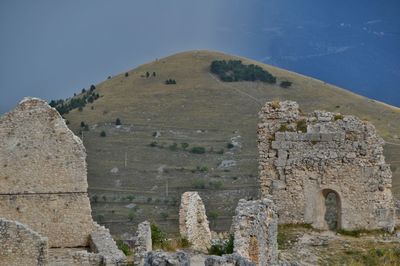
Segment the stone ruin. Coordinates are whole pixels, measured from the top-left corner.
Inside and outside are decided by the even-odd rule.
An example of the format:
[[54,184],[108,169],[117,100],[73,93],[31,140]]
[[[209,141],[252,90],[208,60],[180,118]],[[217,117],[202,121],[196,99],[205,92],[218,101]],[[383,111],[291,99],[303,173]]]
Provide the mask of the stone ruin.
[[146,221],[142,222],[138,226],[137,232],[132,242],[133,242],[134,250],[134,265],[142,265],[144,264],[144,260],[146,253],[152,251],[152,244],[151,227],[150,222]]
[[249,261],[261,266],[277,264],[277,239],[278,225],[277,216],[273,202],[265,197],[263,200],[248,201],[241,199],[238,204],[233,219],[231,231],[234,233],[234,252]]
[[[308,115],[302,114],[295,102],[268,102],[260,112],[261,122],[258,128],[258,140],[260,167],[261,200],[250,201],[240,200],[233,221],[231,230],[234,235],[234,253],[230,255],[207,257],[204,265],[274,265],[279,263],[277,257],[277,222],[294,224],[305,223],[319,229],[393,229],[400,217],[395,214],[396,209],[391,191],[391,171],[384,159],[382,146],[384,142],[371,124],[355,117],[320,111],[315,111]],[[68,129],[60,115],[43,101],[35,98],[28,98],[21,102],[16,109],[0,118],[0,262],[7,265],[124,265],[127,259],[117,248],[108,230],[93,222],[87,190],[85,151],[81,140]],[[211,234],[203,202],[197,192],[185,192],[182,196],[179,217],[179,227],[181,235],[190,241],[194,250],[206,252],[211,242]],[[134,240],[135,265],[190,265],[190,256],[183,252],[171,253],[151,252],[151,231],[149,222],[140,223]]]
[[167,252],[154,251],[146,253],[146,255],[144,261],[144,266],[190,266],[190,257],[187,253],[183,252],[169,253]]
[[47,239],[18,222],[0,219],[0,265],[43,265],[47,263],[48,252],[48,246]]
[[261,122],[258,126],[258,142],[261,191],[262,197],[270,196],[275,202],[279,218],[279,223],[286,224],[311,224],[314,228],[323,229],[342,229],[346,230],[367,229],[393,229],[395,225],[395,213],[394,202],[391,190],[392,184],[392,178],[391,171],[383,156],[383,139],[377,135],[376,130],[372,124],[352,116],[320,111],[315,111],[307,115],[301,112],[297,103],[290,101],[282,102],[267,102],[259,114]]
[[204,205],[198,193],[199,192],[186,192],[182,194],[179,215],[179,228],[181,236],[185,238],[192,244],[192,249],[200,251],[207,252],[207,250],[210,246],[211,240],[211,232],[209,228],[209,223],[206,214]]
[[[87,185],[86,153],[82,141],[71,132],[60,115],[44,101],[34,98],[26,98],[15,109],[0,118],[0,256],[0,261],[8,265],[53,265],[51,254],[53,250],[63,250],[71,255],[66,257],[66,261],[56,261],[55,265],[118,265],[125,262],[125,257],[122,252],[118,250],[108,230],[98,225],[92,220],[90,203],[87,192]],[[83,250],[75,252],[79,247]]]
[[[205,260],[204,265],[209,266],[230,266],[235,265],[250,266],[257,265],[261,266],[270,265],[275,265],[277,262],[277,216],[274,204],[271,200],[266,198],[261,200],[247,201],[243,199],[239,201],[231,228],[231,232],[234,236],[234,253],[222,256],[208,256]],[[195,250],[199,250],[205,253],[210,245],[211,237],[204,206],[200,197],[197,192],[185,192],[182,196],[180,215],[180,232],[182,237],[187,237]],[[145,265],[160,265],[153,262],[157,259],[157,263],[166,262],[171,263],[166,265],[182,265],[180,264],[173,264],[181,257],[178,253],[173,254],[152,252],[146,255]]]

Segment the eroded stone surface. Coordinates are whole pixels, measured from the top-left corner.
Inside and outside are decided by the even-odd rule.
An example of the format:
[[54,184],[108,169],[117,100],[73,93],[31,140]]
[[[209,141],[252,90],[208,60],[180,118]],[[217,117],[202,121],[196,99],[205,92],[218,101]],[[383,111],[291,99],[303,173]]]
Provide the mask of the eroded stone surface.
[[25,224],[42,235],[48,237],[50,247],[66,247],[87,246],[93,223],[91,215],[90,204],[86,193],[64,193],[60,194],[26,194],[0,195],[0,217],[15,220]]
[[256,264],[244,258],[238,254],[234,253],[232,254],[220,256],[210,256],[205,260],[204,265],[207,266],[255,266]]
[[337,228],[342,228],[348,230],[360,229],[393,228],[395,215],[393,199],[391,190],[392,184],[392,177],[390,169],[383,156],[383,139],[378,136],[374,126],[353,116],[345,116],[331,112],[316,111],[308,115],[301,114],[297,103],[289,101],[283,102],[269,102],[264,106],[259,114],[261,121],[258,127],[258,138],[261,192],[264,197],[270,195],[276,204],[280,223],[308,223],[319,229],[328,229],[328,225],[325,219],[325,197],[330,193],[335,193],[338,199],[337,210]]
[[86,192],[88,187],[86,177],[86,152],[81,140],[73,134],[57,111],[49,106],[45,101],[35,98],[25,98],[14,110],[3,115],[0,119],[0,193],[4,194],[78,192]]
[[[56,265],[118,265],[126,262],[125,256],[117,248],[108,230],[95,224],[92,219],[90,204],[87,191],[86,164],[85,160],[86,156],[85,150],[80,139],[71,132],[60,115],[44,101],[34,98],[25,98],[15,109],[0,118],[0,217],[21,222],[36,232],[29,234],[46,237],[50,248],[68,248],[59,250],[69,252],[58,258],[50,258],[50,264],[56,261]],[[7,234],[3,240],[18,242],[24,241],[29,230],[19,230],[20,226],[16,226],[17,233]],[[32,240],[22,244],[19,248],[13,249],[13,255],[22,259],[30,259],[30,254],[26,254],[23,249],[31,250]],[[89,247],[89,238],[92,252],[82,251],[71,254],[71,250],[76,248]],[[8,251],[9,242],[0,240],[0,250]],[[0,253],[0,263],[8,258],[6,253]],[[37,244],[36,248],[40,247],[45,254],[47,251],[47,246]],[[34,263],[22,263],[18,265],[37,265]]]
[[134,265],[143,265],[144,263],[144,258],[147,252],[152,251],[151,227],[150,222],[146,221],[142,222],[138,226],[137,232],[133,240],[134,244]]
[[86,246],[88,242],[88,237],[92,229],[92,219],[89,199],[87,195],[86,164],[85,160],[86,156],[85,150],[80,139],[71,132],[60,115],[44,101],[34,98],[26,98],[13,110],[0,118],[0,192],[0,217],[12,220],[16,220],[27,225],[35,231],[44,236],[48,237],[49,247],[63,247]]
[[179,227],[181,236],[187,238],[192,245],[192,249],[207,252],[207,248],[211,247],[210,246],[211,238],[211,233],[209,227],[209,223],[206,214],[204,205],[201,198],[197,192],[186,192],[182,194],[181,201],[179,216]]
[[236,209],[232,224],[232,230],[234,234],[234,252],[257,265],[263,266],[266,265],[272,265],[277,262],[277,232],[278,218],[276,214],[275,206],[271,200],[264,198],[266,199],[252,201],[240,200]]
[[103,226],[98,225],[96,224],[95,228],[90,236],[90,251],[96,254],[100,254],[103,258],[103,265],[107,266],[108,265],[122,265],[126,262],[126,258],[122,251],[118,249],[115,242],[111,236],[109,230]]
[[43,237],[29,228],[28,226],[15,221],[11,221],[0,218],[0,265],[18,266],[23,265],[46,265],[48,261],[47,244],[47,238]]
[[144,266],[190,266],[190,257],[187,253],[181,252],[171,253],[156,251],[151,251],[153,252],[148,252],[145,257],[145,259]]

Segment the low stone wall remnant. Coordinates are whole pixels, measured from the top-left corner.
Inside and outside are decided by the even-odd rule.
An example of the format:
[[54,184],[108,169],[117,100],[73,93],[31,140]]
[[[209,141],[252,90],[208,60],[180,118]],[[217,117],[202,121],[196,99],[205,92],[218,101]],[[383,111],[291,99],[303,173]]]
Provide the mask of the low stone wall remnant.
[[90,235],[90,250],[94,253],[100,254],[103,258],[103,263],[105,266],[110,265],[122,265],[126,262],[126,258],[122,251],[117,248],[116,244],[111,235],[108,229],[102,226],[96,224],[95,229]]
[[133,240],[134,252],[134,265],[143,265],[144,261],[144,258],[147,252],[152,251],[151,227],[150,222],[146,221],[144,221],[138,225],[138,228],[135,236]]

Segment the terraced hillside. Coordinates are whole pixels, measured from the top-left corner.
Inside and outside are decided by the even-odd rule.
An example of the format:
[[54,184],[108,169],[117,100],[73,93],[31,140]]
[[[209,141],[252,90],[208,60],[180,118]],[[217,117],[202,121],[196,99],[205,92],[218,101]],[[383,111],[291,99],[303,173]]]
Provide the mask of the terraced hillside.
[[[134,224],[147,218],[155,221],[172,234],[178,230],[178,211],[181,192],[197,189],[204,199],[213,230],[225,230],[229,228],[232,214],[239,198],[257,196],[257,161],[256,134],[259,110],[266,101],[288,99],[297,101],[305,112],[321,109],[355,115],[374,123],[387,142],[386,149],[387,161],[391,163],[394,174],[394,189],[396,196],[400,198],[400,109],[380,103],[314,79],[242,58],[209,51],[190,51],[160,59],[108,79],[97,85],[95,90],[101,97],[79,111],[77,108],[65,115],[75,133],[82,135],[88,153],[89,189],[92,201],[93,215],[96,220],[107,225],[115,235],[133,231]],[[209,73],[210,62],[217,59],[240,59],[246,64],[254,63],[264,68],[277,77],[277,83],[273,85],[259,82],[237,82],[225,83]],[[288,88],[279,87],[280,81],[289,81],[293,84]],[[81,121],[89,125],[88,131],[82,130]],[[167,79],[175,80],[176,84],[164,84]],[[115,124],[117,118],[122,122],[120,126]]]

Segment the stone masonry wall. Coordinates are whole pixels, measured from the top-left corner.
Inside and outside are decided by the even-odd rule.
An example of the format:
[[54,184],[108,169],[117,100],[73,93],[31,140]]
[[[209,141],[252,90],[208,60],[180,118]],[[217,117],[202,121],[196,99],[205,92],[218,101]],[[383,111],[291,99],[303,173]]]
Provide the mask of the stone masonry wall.
[[31,98],[25,98],[14,110],[0,117],[0,194],[42,193],[75,192],[87,192],[86,167],[86,152],[81,140],[70,131],[62,118],[55,109],[51,108],[47,103],[39,99]]
[[[37,263],[23,263],[37,257],[37,249],[46,257],[48,252],[47,241],[50,248],[61,247],[50,252],[53,256],[49,259],[49,263],[59,265],[126,265],[126,256],[119,250],[107,229],[94,223],[92,219],[89,199],[87,193],[86,164],[86,152],[81,140],[70,131],[60,115],[44,101],[34,98],[25,98],[15,109],[0,118],[0,217],[16,221],[9,222],[10,226],[0,221],[0,264],[11,259],[11,255],[22,261],[16,265],[40,265],[45,264],[47,259],[42,259]],[[39,233],[25,229],[17,221],[22,222]],[[43,241],[38,233],[47,238]],[[82,250],[78,252],[72,252],[77,248]],[[90,250],[81,249],[90,246]]]
[[49,247],[65,247],[88,246],[89,235],[93,226],[89,199],[87,195],[86,164],[86,152],[81,140],[70,131],[61,116],[43,100],[32,98],[25,98],[14,110],[0,117],[0,217],[22,222],[44,236],[48,237]]
[[325,209],[325,198],[328,193],[335,193],[339,199],[338,210],[338,227],[349,230],[359,229],[394,228],[394,204],[391,189],[392,178],[390,169],[383,156],[383,139],[378,136],[373,125],[352,116],[344,116],[335,113],[316,111],[308,115],[302,114],[296,102],[267,102],[259,114],[261,121],[258,127],[258,138],[260,178],[262,196],[271,196],[276,204],[280,223],[307,223],[321,229],[327,229],[327,224],[324,219]]
[[211,232],[209,228],[209,223],[206,214],[204,205],[201,198],[197,192],[186,192],[182,194],[181,201],[179,216],[179,227],[181,236],[187,238],[192,245],[193,249],[205,252],[207,252],[207,248],[211,247],[210,246],[211,240]]
[[273,265],[277,262],[277,243],[278,219],[274,205],[271,200],[265,198],[261,200],[249,201],[242,199],[240,200],[236,209],[232,224],[232,230],[234,233],[234,252],[246,259],[260,266]]
[[26,226],[20,223],[3,219],[0,219],[0,265],[14,266],[27,265],[46,265],[48,260],[47,255],[47,238],[41,236]]
[[90,206],[86,193],[71,193],[69,194],[29,194],[7,195],[0,195],[0,217],[16,220],[24,224],[28,224],[30,228],[49,238],[49,246],[54,247],[65,247],[88,246],[89,235],[92,230],[92,222]]

